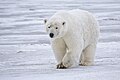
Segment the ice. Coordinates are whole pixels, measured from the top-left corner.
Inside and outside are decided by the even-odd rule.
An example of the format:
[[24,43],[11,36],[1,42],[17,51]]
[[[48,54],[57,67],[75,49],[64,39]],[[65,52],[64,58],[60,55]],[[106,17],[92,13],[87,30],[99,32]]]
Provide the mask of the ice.
[[[0,0],[0,80],[120,80],[120,0]],[[45,28],[43,23],[43,19],[49,17],[59,10],[68,10],[75,9],[77,8],[84,9],[89,11],[93,13],[96,17],[99,22],[100,26],[100,38],[97,47],[95,61],[95,65],[93,66],[79,66],[72,68],[62,70],[56,69],[56,65],[55,67],[56,62],[50,43],[48,35],[46,33]]]

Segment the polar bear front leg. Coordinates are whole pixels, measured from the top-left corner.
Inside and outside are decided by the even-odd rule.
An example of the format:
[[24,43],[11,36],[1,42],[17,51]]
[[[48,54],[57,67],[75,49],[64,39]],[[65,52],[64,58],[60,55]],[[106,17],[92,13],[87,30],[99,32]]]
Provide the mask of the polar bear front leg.
[[71,66],[75,66],[79,64],[79,63],[80,54],[82,50],[80,47],[79,49],[75,48],[76,49],[72,49],[72,51],[70,50],[66,53],[62,60],[62,61],[58,66],[57,68],[60,69],[65,69],[71,67]]
[[55,57],[57,61],[57,64],[60,64],[61,63],[64,56],[66,52],[66,46],[64,42],[64,40],[59,38],[60,39],[57,39],[53,41],[52,42],[52,47]]

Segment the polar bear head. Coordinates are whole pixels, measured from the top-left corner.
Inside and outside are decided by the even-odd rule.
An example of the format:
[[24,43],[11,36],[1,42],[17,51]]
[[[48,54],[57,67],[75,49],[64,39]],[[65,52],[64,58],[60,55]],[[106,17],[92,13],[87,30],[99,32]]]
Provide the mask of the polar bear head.
[[59,38],[64,36],[67,30],[66,28],[66,24],[65,20],[60,17],[53,17],[48,20],[45,19],[44,21],[46,28],[47,33],[48,33],[50,38]]

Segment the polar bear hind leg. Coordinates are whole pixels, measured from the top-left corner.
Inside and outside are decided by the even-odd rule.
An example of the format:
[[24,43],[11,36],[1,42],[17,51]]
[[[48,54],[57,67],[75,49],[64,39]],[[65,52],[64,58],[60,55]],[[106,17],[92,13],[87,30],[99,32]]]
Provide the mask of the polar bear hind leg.
[[84,52],[83,50],[80,57],[80,61],[79,65],[82,65],[84,62]]
[[85,66],[90,66],[94,64],[94,60],[96,47],[96,44],[92,43],[94,44],[90,44],[89,46],[86,46],[88,47],[84,49],[81,55],[80,60],[80,65]]

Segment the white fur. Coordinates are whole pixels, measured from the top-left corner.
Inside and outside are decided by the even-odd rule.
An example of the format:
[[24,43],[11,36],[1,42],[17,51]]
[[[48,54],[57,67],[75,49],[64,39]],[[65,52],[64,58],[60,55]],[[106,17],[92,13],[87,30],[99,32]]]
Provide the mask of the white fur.
[[[54,14],[46,23],[46,29],[49,35],[51,32],[55,34],[55,37],[51,39],[51,42],[52,46],[56,59],[59,65],[60,64],[62,63],[65,67],[69,68],[67,67],[75,66],[79,64],[86,66],[91,65],[94,63],[94,58],[95,54],[96,46],[98,40],[99,32],[98,24],[93,15],[87,11],[77,9],[77,10],[64,11],[60,11]],[[51,25],[52,26],[49,30],[47,27]],[[59,29],[57,30],[55,30],[56,25]],[[62,25],[62,22],[65,22],[65,25]]]

